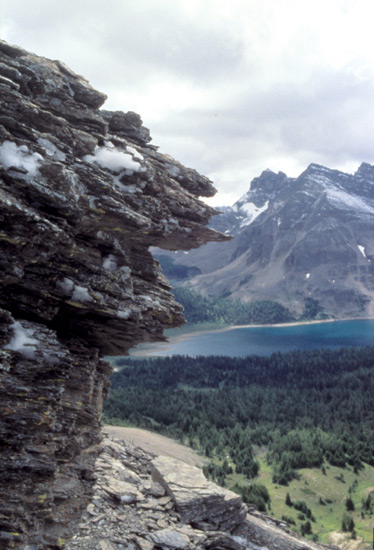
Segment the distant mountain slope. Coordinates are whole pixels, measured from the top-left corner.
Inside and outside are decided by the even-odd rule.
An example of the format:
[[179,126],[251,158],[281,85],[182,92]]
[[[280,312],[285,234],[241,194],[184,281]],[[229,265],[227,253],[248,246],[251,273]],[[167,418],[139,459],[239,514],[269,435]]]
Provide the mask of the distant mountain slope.
[[303,310],[305,298],[311,297],[319,301],[329,315],[340,317],[374,315],[374,166],[363,163],[354,175],[312,164],[297,178],[289,178],[284,174],[267,170],[253,180],[249,191],[231,207],[221,208],[222,214],[213,218],[212,227],[234,237],[232,241],[218,244],[210,243],[195,251],[171,253],[175,264],[181,264],[189,268],[186,272],[189,279],[177,283],[186,285],[204,295],[232,297],[246,301],[270,299],[280,302],[298,314]]

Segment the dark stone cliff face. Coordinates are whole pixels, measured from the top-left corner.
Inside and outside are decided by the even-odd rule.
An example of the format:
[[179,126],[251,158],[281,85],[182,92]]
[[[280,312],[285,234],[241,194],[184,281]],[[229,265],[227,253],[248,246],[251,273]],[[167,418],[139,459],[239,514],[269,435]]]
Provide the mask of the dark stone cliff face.
[[210,181],[149,145],[150,136],[137,114],[98,110],[106,97],[61,63],[39,57],[0,41],[0,169],[1,175],[0,280],[0,338],[1,346],[0,383],[0,474],[2,493],[0,500],[0,548],[52,549],[61,547],[74,530],[89,499],[93,478],[93,465],[100,439],[99,424],[102,402],[108,387],[109,365],[100,357],[125,353],[138,342],[163,339],[162,330],[184,323],[181,308],[174,300],[169,285],[148,250],[151,245],[170,250],[195,248],[206,242],[225,240],[222,235],[204,226],[215,211],[196,198],[215,194]]

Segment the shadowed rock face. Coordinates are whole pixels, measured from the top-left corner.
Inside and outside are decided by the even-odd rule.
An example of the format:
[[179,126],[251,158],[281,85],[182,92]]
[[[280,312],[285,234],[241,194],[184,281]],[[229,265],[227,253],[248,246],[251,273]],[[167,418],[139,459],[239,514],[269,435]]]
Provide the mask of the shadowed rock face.
[[92,470],[99,441],[99,420],[110,367],[99,357],[124,353],[138,342],[161,340],[163,329],[183,324],[182,308],[174,301],[169,285],[148,250],[150,245],[170,250],[195,248],[206,242],[225,240],[222,235],[204,226],[215,211],[198,200],[197,196],[210,196],[215,193],[210,181],[149,145],[150,136],[137,113],[98,111],[106,97],[61,63],[39,57],[0,41],[0,221],[0,333],[1,353],[0,376],[1,450],[0,547],[37,549],[60,548],[74,529],[89,498],[93,479]]

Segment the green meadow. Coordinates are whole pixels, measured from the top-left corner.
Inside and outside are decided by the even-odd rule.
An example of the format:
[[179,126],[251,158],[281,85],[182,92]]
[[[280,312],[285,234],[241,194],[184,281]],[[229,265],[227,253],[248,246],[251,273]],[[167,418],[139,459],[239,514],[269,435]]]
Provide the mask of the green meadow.
[[[363,508],[363,501],[367,501],[367,496],[372,495],[372,504],[374,504],[374,467],[365,464],[363,469],[356,475],[351,467],[341,468],[325,464],[324,472],[318,468],[305,468],[298,471],[300,479],[294,479],[286,486],[273,483],[272,478],[272,467],[268,465],[265,459],[265,450],[256,448],[255,455],[260,464],[259,476],[254,481],[267,487],[271,500],[266,512],[270,516],[287,521],[289,528],[301,535],[301,525],[307,521],[308,517],[292,506],[286,504],[287,493],[292,503],[305,502],[311,513],[314,520],[310,521],[312,533],[303,535],[311,540],[315,540],[327,544],[336,544],[343,548],[359,550],[368,550],[373,548],[374,511],[372,506],[371,512]],[[245,485],[249,483],[243,475],[234,473],[227,476],[226,481],[227,486],[231,488],[236,484]],[[344,514],[348,515],[354,520],[354,531],[353,538],[351,532],[342,532],[342,522]],[[346,503],[347,497],[353,501],[354,510],[347,511]]]

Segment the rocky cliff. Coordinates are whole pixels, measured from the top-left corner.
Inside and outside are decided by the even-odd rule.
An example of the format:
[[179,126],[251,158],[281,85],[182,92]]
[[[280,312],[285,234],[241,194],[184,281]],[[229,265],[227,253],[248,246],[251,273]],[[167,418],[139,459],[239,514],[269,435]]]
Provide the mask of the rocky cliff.
[[374,316],[374,249],[372,236],[374,229],[374,166],[363,163],[354,175],[312,164],[297,178],[289,178],[283,173],[275,173],[267,169],[251,182],[250,190],[231,207],[224,208],[222,215],[213,219],[212,228],[234,235],[234,239],[218,248],[214,243],[210,243],[195,252],[173,254],[174,263],[188,266],[188,273],[192,275],[189,285],[198,292],[220,297],[225,296],[247,301],[266,299],[279,301],[297,315],[302,312],[306,297],[318,300],[327,314],[336,318]]
[[0,46],[0,199],[1,203],[0,254],[0,337],[1,349],[0,380],[1,446],[0,547],[32,550],[61,548],[77,526],[92,492],[94,462],[98,453],[100,411],[107,388],[108,364],[100,358],[106,355],[124,354],[139,341],[162,340],[162,329],[183,323],[181,308],[174,300],[169,285],[148,250],[151,245],[166,249],[191,249],[209,241],[222,241],[225,237],[205,226],[214,211],[199,200],[198,196],[210,196],[215,192],[209,180],[157,151],[138,114],[99,110],[106,98],[59,61],[49,61],[1,41]]
[[290,531],[286,523],[271,518],[242,503],[238,495],[207,481],[199,469],[170,457],[155,457],[119,440],[105,438],[100,456],[96,464],[94,495],[72,540],[68,544],[65,550],[304,550],[324,550],[336,548],[315,543],[300,537]]

